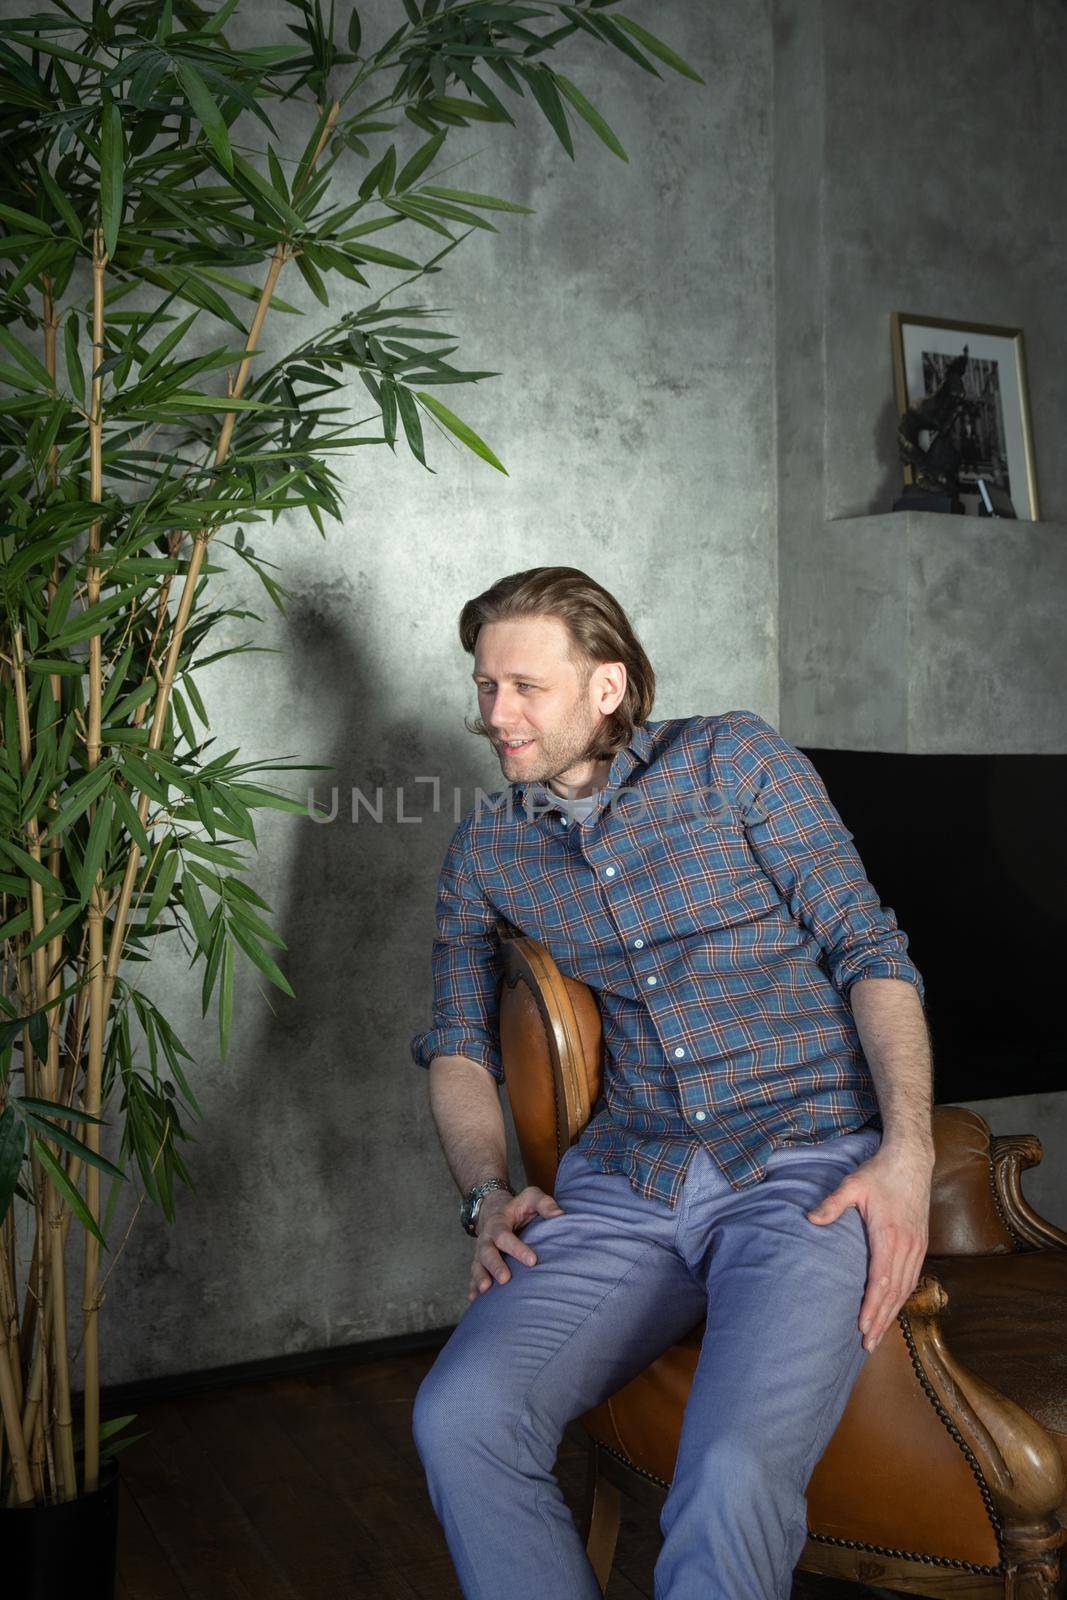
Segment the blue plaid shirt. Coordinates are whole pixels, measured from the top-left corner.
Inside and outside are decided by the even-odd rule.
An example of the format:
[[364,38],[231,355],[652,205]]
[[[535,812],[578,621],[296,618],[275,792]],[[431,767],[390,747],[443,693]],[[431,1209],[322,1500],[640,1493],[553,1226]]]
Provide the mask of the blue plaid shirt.
[[540,781],[518,781],[477,803],[454,831],[440,873],[433,955],[434,1025],[410,1042],[415,1062],[427,1068],[434,1054],[465,1055],[503,1082],[498,1026],[499,957],[493,930],[500,914],[546,947],[564,973],[591,986],[599,999],[605,1048],[604,1089],[577,1146],[597,1170],[625,1173],[638,1193],[674,1206],[692,1153],[703,1143],[735,1189],[759,1182],[775,1146],[819,1141],[880,1122],[877,1098],[847,997],[852,984],[863,977],[898,977],[926,991],[891,908],[883,906],[813,764],[755,712],[737,711],[650,722],[636,729],[628,747],[616,755],[592,816],[568,825],[551,790]]

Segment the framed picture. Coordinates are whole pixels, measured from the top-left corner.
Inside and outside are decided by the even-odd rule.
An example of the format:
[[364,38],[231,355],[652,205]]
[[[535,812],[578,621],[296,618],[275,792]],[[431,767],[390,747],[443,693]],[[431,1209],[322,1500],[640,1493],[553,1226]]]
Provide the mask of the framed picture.
[[[1031,429],[1023,335],[1020,329],[920,317],[898,312],[891,315],[891,329],[897,406],[902,414],[911,403],[937,389],[948,362],[968,350],[963,377],[966,397],[972,402],[953,425],[955,441],[960,453],[960,496],[968,513],[978,515],[980,499],[979,480],[984,480],[1009,498],[1019,520],[1038,520],[1040,515]],[[914,482],[912,467],[904,466],[905,482]]]

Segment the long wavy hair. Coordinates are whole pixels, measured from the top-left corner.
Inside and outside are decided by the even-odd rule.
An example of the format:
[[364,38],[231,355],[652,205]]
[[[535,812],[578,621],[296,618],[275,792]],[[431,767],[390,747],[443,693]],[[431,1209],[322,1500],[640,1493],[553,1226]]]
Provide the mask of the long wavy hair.
[[[624,696],[616,710],[603,718],[586,753],[588,759],[606,758],[626,747],[636,726],[644,724],[651,714],[655,693],[655,673],[621,604],[587,573],[573,567],[553,566],[529,569],[506,576],[464,605],[459,617],[459,634],[463,649],[473,657],[480,628],[488,622],[553,616],[563,622],[571,642],[570,654],[584,687],[600,663],[621,661],[626,666],[627,680]],[[473,733],[490,739],[491,732],[480,717],[465,719],[465,726]]]

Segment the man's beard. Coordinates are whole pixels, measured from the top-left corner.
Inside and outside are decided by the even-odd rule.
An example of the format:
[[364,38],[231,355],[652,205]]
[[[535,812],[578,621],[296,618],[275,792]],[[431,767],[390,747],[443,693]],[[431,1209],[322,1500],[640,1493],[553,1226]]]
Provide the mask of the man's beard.
[[[592,758],[592,750],[597,722],[581,702],[576,702],[563,726],[547,734],[536,735],[535,758],[528,764],[516,762],[516,779],[546,782],[559,779],[560,775]],[[506,759],[506,750],[501,752]]]

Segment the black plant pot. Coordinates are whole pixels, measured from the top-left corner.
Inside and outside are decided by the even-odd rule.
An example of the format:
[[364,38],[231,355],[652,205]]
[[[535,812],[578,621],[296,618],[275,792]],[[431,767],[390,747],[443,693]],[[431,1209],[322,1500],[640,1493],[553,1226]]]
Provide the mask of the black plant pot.
[[97,1489],[65,1503],[0,1509],[0,1548],[5,1592],[24,1600],[67,1600],[74,1595],[80,1600],[114,1600],[117,1547],[118,1507],[118,1461],[113,1457],[102,1465]]

